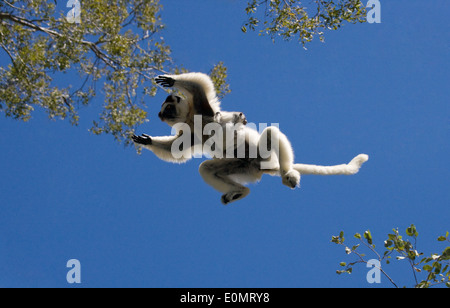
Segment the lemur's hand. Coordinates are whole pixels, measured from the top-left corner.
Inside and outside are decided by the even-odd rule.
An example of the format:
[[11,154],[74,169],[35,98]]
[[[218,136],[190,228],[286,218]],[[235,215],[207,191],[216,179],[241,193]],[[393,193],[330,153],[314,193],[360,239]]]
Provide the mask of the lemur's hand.
[[152,141],[151,136],[144,134],[143,134],[140,136],[133,135],[132,138],[135,143],[143,145],[151,145],[152,143]]
[[159,76],[155,78],[155,80],[156,83],[162,85],[164,87],[172,87],[174,85],[175,81],[173,78],[162,75]]
[[221,123],[221,114],[220,112],[216,112],[214,117],[214,121],[218,123]]
[[247,120],[245,116],[241,111],[239,114],[235,114],[234,116],[234,120],[233,121],[235,124],[240,123],[244,124],[245,125],[247,124]]

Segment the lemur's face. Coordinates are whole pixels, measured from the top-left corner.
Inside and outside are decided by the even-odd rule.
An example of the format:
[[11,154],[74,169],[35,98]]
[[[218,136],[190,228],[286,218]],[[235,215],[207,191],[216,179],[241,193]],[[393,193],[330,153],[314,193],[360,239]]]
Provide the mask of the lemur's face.
[[173,126],[174,124],[182,122],[185,123],[187,120],[189,109],[188,103],[180,97],[175,95],[169,95],[166,99],[162,105],[161,110],[158,115],[160,119],[168,124],[168,125]]

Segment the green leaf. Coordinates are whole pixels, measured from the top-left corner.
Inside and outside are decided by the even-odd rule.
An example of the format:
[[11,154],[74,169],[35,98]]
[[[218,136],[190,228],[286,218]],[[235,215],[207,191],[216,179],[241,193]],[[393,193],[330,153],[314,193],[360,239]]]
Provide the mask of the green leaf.
[[444,267],[442,270],[443,273],[447,271],[449,265],[448,264],[445,266]]
[[331,242],[338,244],[340,243],[339,237],[337,236],[332,236],[332,238]]
[[360,239],[361,239],[361,235],[358,233],[357,232],[354,236],[355,238]]
[[441,270],[441,263],[437,262],[434,262],[433,265],[434,269],[435,268],[434,272],[435,274],[439,274]]
[[441,260],[450,260],[450,247],[446,247],[443,252],[441,256],[440,257]]
[[368,230],[364,232],[364,237],[367,241],[369,245],[372,245],[372,238],[371,234],[369,230]]
[[343,267],[345,267],[347,265],[346,262],[340,262],[340,264],[339,265]]
[[412,260],[415,260],[416,256],[416,251],[412,250],[411,249],[408,253],[408,258]]
[[342,230],[339,235],[340,241],[342,243],[344,243],[345,239],[344,237],[344,233]]
[[418,236],[418,233],[416,229],[415,225],[411,224],[411,226],[406,229],[406,232],[408,236]]

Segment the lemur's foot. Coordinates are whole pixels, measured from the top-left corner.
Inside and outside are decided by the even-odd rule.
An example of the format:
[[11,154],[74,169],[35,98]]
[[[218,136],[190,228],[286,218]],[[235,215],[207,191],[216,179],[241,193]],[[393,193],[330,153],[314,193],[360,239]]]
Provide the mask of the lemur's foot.
[[236,191],[225,193],[227,194],[222,195],[221,200],[221,202],[225,205],[229,204],[230,203],[241,199],[245,197],[250,193],[250,189],[246,187],[245,187],[241,190]]
[[282,174],[282,183],[287,186],[293,189],[296,187],[300,187],[300,173],[297,171],[293,169],[290,170]]

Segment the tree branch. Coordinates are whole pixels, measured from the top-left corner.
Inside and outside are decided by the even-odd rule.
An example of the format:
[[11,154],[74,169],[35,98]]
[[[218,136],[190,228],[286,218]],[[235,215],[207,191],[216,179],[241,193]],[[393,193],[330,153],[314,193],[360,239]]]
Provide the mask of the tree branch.
[[64,38],[70,41],[74,41],[75,42],[89,47],[95,54],[99,58],[106,64],[112,68],[116,70],[117,68],[115,64],[121,66],[119,63],[100,50],[97,45],[93,42],[84,40],[77,40],[75,41],[69,37],[66,37],[58,32],[44,27],[39,26],[26,19],[13,15],[9,13],[0,13],[0,20],[7,19],[24,26],[59,38]]
[[20,10],[24,12],[29,12],[32,10],[30,9],[25,9],[17,7],[5,0],[2,0],[2,2],[3,2],[9,6],[10,7],[14,9]]
[[15,67],[16,65],[15,60],[13,56],[7,48],[2,44],[0,44],[0,47],[7,53],[11,60],[11,62],[12,62]]

